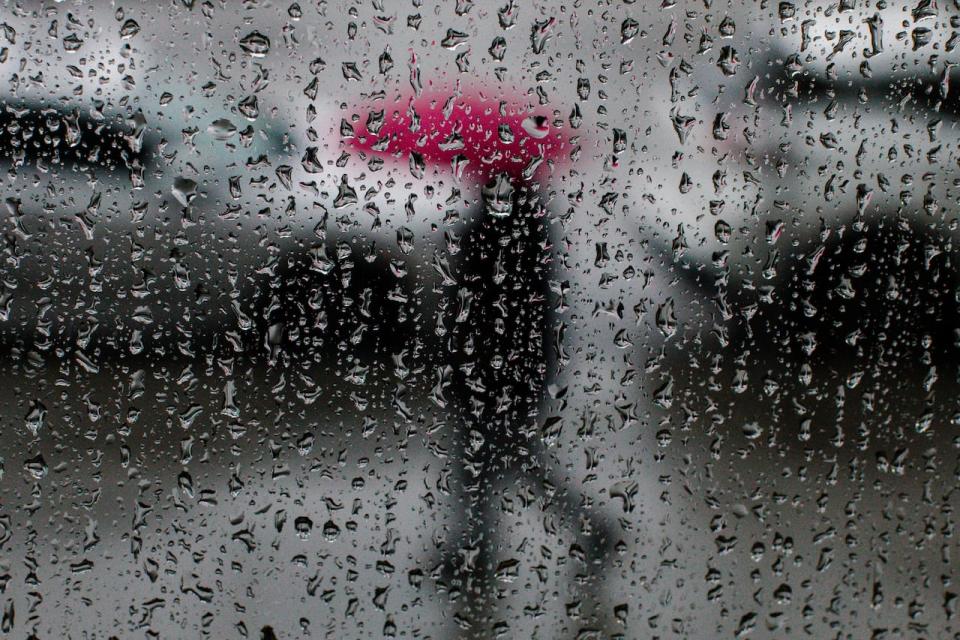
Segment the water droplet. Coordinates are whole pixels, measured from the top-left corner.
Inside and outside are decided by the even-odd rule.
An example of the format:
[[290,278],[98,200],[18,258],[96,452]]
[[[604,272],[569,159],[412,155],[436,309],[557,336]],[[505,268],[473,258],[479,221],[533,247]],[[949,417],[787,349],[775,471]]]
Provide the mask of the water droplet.
[[264,35],[256,31],[253,31],[238,42],[242,50],[253,57],[263,57],[270,51],[270,40]]
[[183,177],[176,177],[171,192],[178,202],[185,207],[190,205],[197,195],[197,183],[191,179]]

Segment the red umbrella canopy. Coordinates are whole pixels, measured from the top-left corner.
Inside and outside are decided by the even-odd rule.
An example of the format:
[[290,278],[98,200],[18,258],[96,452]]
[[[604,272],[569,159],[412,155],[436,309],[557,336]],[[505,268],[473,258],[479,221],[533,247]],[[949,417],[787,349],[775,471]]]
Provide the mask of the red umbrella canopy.
[[549,109],[531,106],[519,100],[487,97],[480,93],[444,92],[433,91],[391,102],[376,100],[355,109],[350,120],[340,127],[347,147],[390,160],[409,163],[412,175],[420,179],[429,171],[451,172],[459,179],[476,184],[483,184],[502,174],[524,182],[545,179],[556,166],[569,158],[576,145]]

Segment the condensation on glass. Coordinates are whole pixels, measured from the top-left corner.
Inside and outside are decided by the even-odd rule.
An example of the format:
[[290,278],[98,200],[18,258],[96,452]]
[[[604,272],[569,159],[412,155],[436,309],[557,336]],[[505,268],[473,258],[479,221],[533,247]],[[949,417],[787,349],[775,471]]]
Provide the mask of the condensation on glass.
[[958,548],[960,281],[953,243],[958,240],[960,7],[953,0],[661,1],[184,0],[96,2],[19,0],[0,9],[0,382],[0,635],[24,638],[787,638],[957,638]]

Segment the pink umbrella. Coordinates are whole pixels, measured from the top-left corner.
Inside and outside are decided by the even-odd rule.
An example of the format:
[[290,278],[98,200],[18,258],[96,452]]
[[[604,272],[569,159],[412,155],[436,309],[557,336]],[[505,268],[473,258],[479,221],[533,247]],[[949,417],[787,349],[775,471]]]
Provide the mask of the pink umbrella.
[[340,128],[348,148],[398,162],[408,162],[414,178],[423,178],[428,170],[452,173],[457,179],[473,185],[483,185],[497,179],[515,184],[546,180],[555,169],[578,154],[577,138],[569,135],[560,119],[548,108],[530,105],[519,98],[506,99],[487,96],[480,92],[432,91],[418,96],[405,96],[393,102],[375,100],[354,110],[352,121]]

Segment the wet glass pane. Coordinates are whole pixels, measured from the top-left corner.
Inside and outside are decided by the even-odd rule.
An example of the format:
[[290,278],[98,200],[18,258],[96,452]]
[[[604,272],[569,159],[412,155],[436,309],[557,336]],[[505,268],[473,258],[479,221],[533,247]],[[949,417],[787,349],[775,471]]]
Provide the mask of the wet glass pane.
[[0,635],[19,638],[873,638],[958,638],[957,511],[960,506],[960,274],[954,262],[960,184],[959,5],[952,0],[753,0],[494,0],[180,0],[105,2],[20,0],[0,9],[0,384]]

